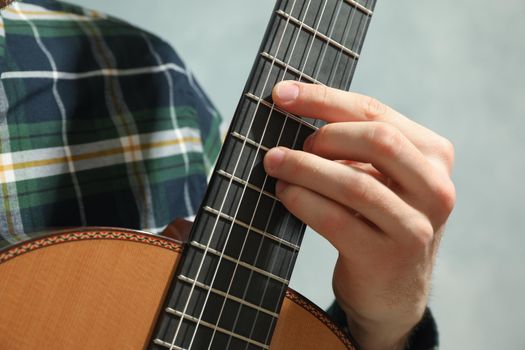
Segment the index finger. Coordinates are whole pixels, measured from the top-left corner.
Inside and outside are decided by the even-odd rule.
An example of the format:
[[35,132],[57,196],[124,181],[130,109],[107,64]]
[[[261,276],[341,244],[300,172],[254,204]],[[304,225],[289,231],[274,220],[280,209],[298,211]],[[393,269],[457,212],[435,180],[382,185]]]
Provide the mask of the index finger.
[[273,101],[280,107],[294,114],[306,117],[320,119],[330,123],[356,121],[377,121],[387,123],[397,128],[417,147],[423,152],[432,150],[434,142],[442,138],[430,130],[418,124],[373,98],[363,95],[331,88],[322,85],[301,83],[294,81],[284,81],[279,83],[274,87],[272,95]]

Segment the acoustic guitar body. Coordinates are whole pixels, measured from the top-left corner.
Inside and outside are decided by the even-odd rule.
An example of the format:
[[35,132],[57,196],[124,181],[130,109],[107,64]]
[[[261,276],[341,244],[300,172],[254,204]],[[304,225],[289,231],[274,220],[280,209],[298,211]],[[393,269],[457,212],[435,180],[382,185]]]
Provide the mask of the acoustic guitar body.
[[[102,229],[92,229],[80,231],[66,231],[23,243],[0,252],[0,349],[54,349],[139,349],[148,348],[157,316],[182,252],[184,246],[173,240],[128,230]],[[270,349],[354,349],[350,341],[340,329],[328,319],[324,312],[296,293],[288,289],[271,344]]]

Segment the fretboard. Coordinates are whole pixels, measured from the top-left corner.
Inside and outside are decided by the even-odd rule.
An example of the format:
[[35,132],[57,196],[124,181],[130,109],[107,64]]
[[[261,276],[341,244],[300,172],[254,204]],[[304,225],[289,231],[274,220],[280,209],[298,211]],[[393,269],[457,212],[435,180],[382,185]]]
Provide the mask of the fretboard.
[[278,0],[256,60],[240,100],[201,208],[196,218],[190,238],[158,319],[151,343],[151,349],[268,349],[303,236],[306,225],[289,213],[274,194],[275,180],[267,176],[263,168],[262,160],[269,149],[278,145],[301,150],[305,138],[322,125],[320,121],[289,114],[276,107],[271,100],[272,87],[281,80],[294,80],[347,90],[348,91],[376,0]]

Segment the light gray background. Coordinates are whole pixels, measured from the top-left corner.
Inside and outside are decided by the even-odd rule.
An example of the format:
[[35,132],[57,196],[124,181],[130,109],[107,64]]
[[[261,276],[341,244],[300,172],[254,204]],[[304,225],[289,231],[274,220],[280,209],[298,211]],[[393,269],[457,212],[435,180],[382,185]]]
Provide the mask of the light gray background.
[[[353,89],[376,97],[452,140],[456,147],[455,181],[458,193],[458,202],[444,239],[436,272],[431,304],[440,326],[442,349],[525,349],[525,306],[522,299],[525,294],[525,235],[525,188],[523,184],[525,139],[525,36],[525,2],[521,0],[496,1],[492,0],[438,1],[379,0],[354,82]],[[255,55],[274,2],[269,0],[183,1],[171,0],[133,1],[127,0],[73,0],[73,2],[118,16],[155,33],[171,42],[189,65],[225,117],[232,115]],[[337,255],[325,241],[309,231],[291,285],[324,308],[332,301],[331,269]]]

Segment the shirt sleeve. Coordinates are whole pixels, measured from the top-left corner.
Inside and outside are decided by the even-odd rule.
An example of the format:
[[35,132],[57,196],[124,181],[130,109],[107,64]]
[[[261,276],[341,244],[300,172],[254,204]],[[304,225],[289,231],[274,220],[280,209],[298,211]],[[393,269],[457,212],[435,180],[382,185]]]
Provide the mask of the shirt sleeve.
[[[414,328],[405,349],[408,350],[438,350],[439,344],[437,325],[429,308],[427,308],[421,321]],[[328,309],[327,312],[333,319],[337,323],[346,330],[348,329],[345,313],[335,301]]]

